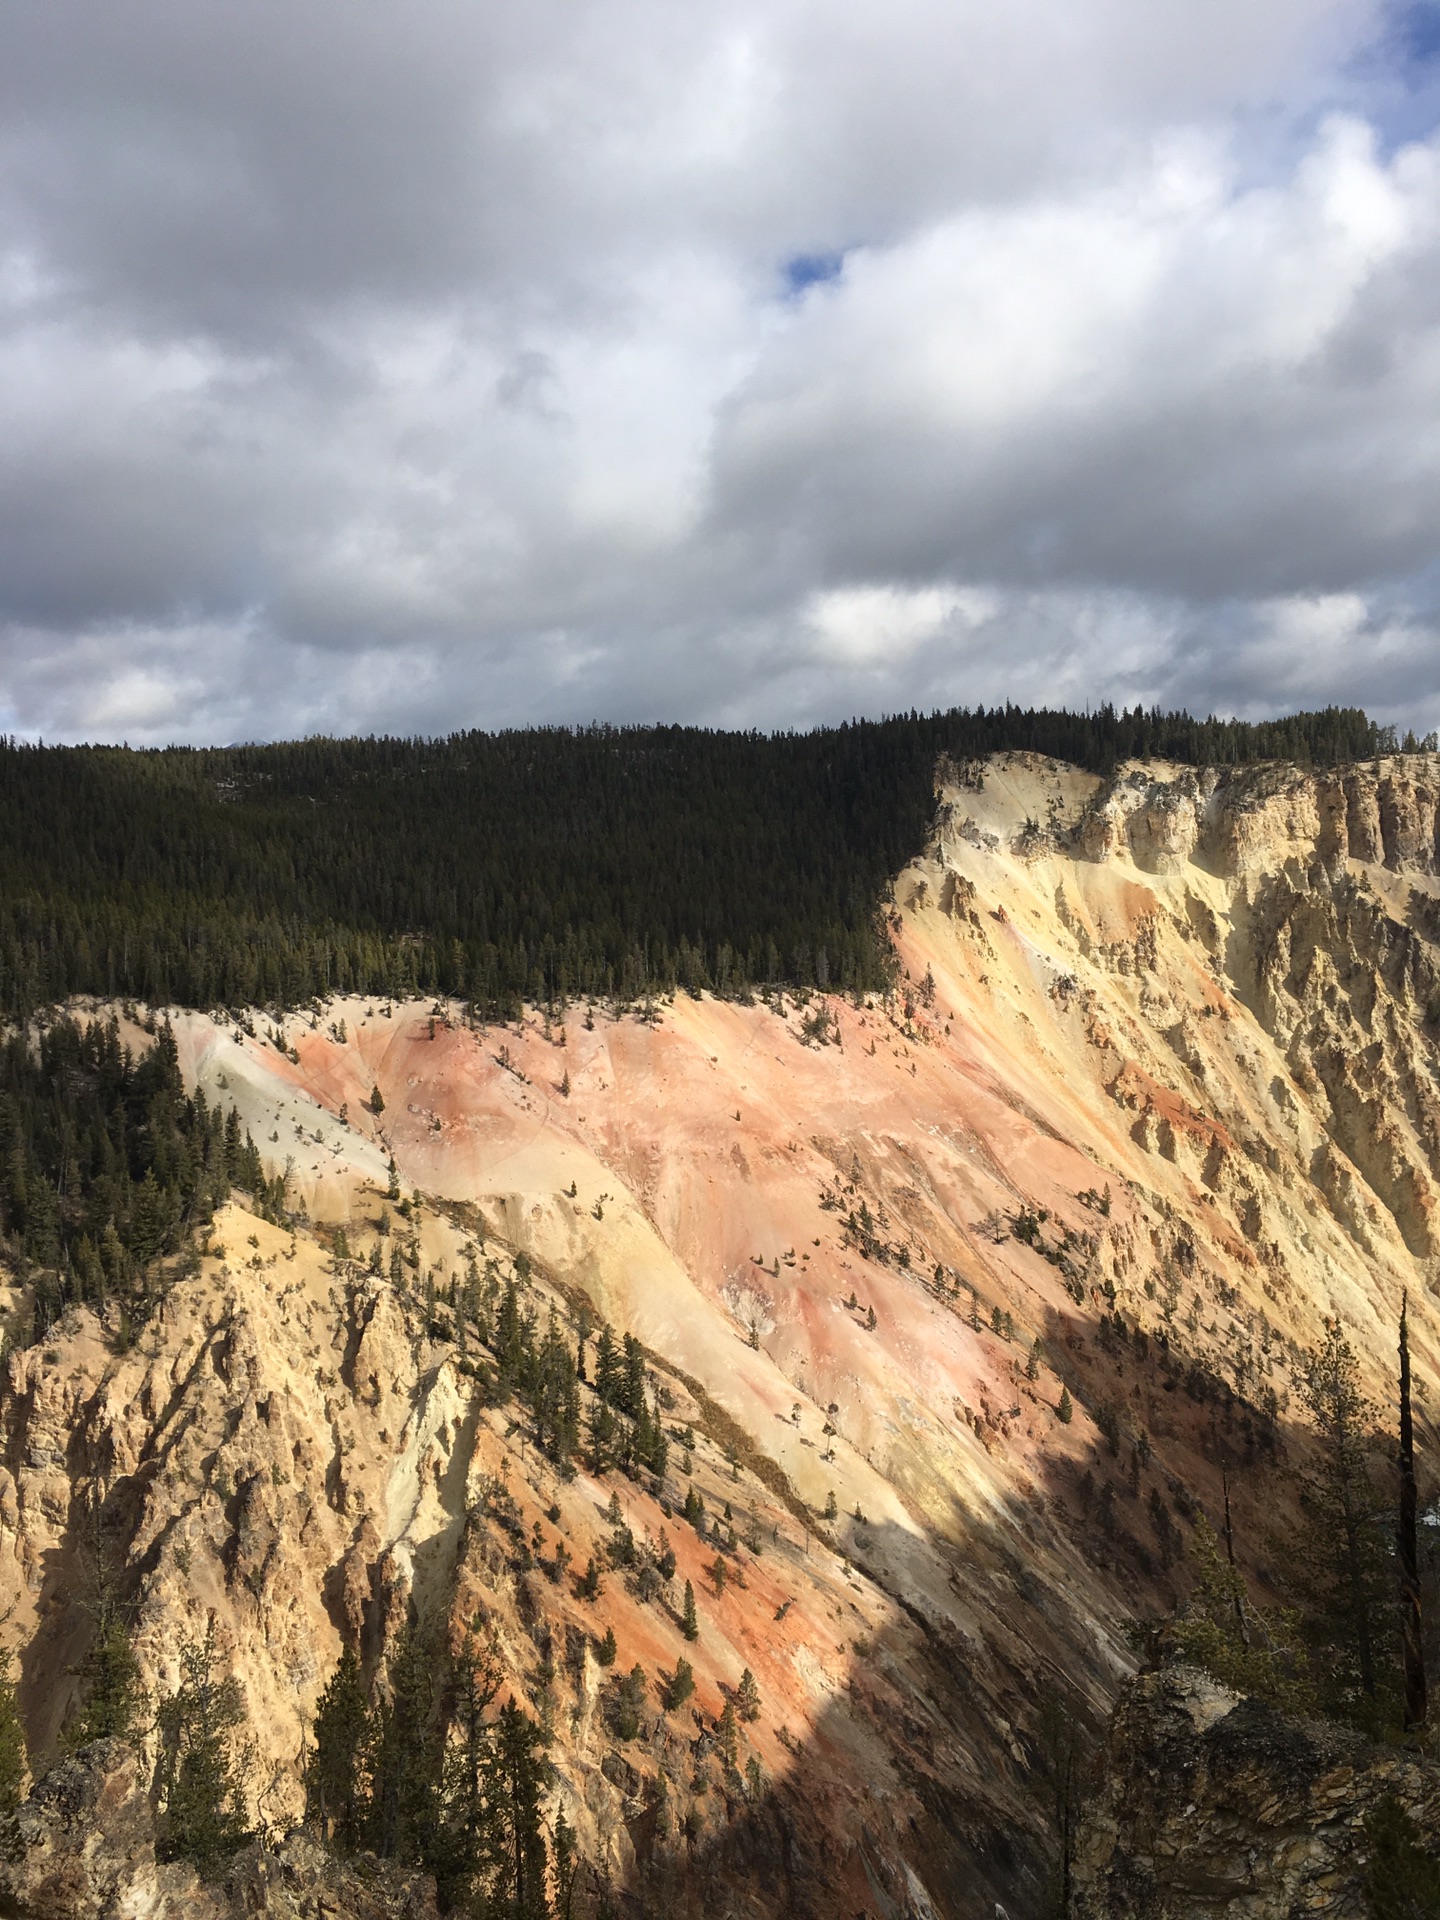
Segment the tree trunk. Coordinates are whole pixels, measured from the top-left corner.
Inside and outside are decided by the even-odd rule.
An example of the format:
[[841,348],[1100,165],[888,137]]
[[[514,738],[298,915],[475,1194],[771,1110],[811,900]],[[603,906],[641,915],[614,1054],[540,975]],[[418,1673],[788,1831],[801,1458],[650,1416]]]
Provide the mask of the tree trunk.
[[1397,1534],[1397,1555],[1404,1683],[1404,1728],[1411,1732],[1423,1730],[1427,1720],[1427,1689],[1422,1636],[1417,1520],[1417,1502],[1408,1333],[1408,1296],[1402,1303],[1399,1337],[1399,1385],[1400,1389],[1399,1450],[1400,1483]]

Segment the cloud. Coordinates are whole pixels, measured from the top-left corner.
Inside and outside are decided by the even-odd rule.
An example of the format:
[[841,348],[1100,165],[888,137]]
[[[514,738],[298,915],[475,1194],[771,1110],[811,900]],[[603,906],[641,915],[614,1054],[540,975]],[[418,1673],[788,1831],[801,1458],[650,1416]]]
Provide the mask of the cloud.
[[1424,25],[1357,0],[1252,0],[1170,11],[1132,0],[741,4],[682,10],[645,0],[487,10],[442,0],[407,7],[140,0],[112,18],[70,0],[24,1],[7,15],[0,75],[0,722],[46,737],[223,738],[606,718],[797,726],[854,712],[985,699],[1158,700],[1245,711],[1344,697],[1426,727],[1440,720],[1435,588],[1440,495],[1440,143],[1429,129]]

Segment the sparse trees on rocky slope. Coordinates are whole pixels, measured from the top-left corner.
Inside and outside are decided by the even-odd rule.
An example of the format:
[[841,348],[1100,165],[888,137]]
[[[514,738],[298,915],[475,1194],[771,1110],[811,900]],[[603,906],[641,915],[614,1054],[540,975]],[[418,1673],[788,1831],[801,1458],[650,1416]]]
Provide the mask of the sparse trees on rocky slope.
[[543,1803],[552,1778],[541,1728],[511,1699],[492,1712],[502,1679],[494,1648],[472,1626],[459,1653],[447,1658],[413,1619],[403,1630],[372,1704],[357,1657],[347,1648],[319,1703],[307,1779],[307,1817],[342,1851],[362,1844],[382,1857],[433,1872],[444,1910],[515,1920],[548,1920],[550,1909]]

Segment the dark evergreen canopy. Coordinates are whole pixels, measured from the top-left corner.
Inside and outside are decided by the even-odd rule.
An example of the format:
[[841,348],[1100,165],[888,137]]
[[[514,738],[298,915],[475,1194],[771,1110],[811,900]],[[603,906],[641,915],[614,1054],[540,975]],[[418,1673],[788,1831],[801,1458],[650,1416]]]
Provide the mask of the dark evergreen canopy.
[[1103,772],[1133,755],[1225,764],[1276,758],[1329,764],[1394,747],[1361,711],[1334,709],[1256,724],[1106,708],[1089,715],[1004,708],[858,722],[802,734],[725,733],[675,727],[462,733],[445,740],[331,740],[213,749],[52,748],[0,742],[0,1010],[13,1015],[81,991],[185,1005],[295,1004],[332,991],[457,993],[491,1010],[582,992],[626,997],[679,985],[732,993],[759,982],[870,988],[884,980],[886,949],[877,914],[886,882],[922,845],[933,809],[937,757],[1035,750]]

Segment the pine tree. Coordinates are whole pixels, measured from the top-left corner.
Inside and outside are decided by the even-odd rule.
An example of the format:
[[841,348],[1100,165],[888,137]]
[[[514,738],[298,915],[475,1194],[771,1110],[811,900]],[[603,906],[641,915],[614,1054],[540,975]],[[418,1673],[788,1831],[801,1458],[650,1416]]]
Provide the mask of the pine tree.
[[618,1404],[632,1418],[638,1418],[644,1406],[644,1350],[637,1338],[628,1331],[624,1336],[621,1376],[617,1386]]
[[734,1699],[727,1699],[716,1728],[716,1746],[727,1775],[736,1773],[738,1768],[739,1734],[736,1707]]
[[486,1716],[500,1688],[501,1668],[494,1642],[482,1637],[479,1619],[471,1622],[453,1668],[451,1722],[455,1737],[445,1745],[439,1794],[440,1812],[420,1862],[435,1873],[442,1911],[455,1909],[484,1911],[484,1886],[494,1871],[499,1815],[495,1802],[494,1779],[495,1726]]
[[615,1692],[613,1723],[617,1738],[626,1741],[637,1738],[640,1730],[640,1716],[645,1697],[646,1675],[643,1667],[638,1662],[625,1677],[619,1681]]
[[1063,1386],[1057,1409],[1057,1416],[1062,1424],[1070,1424],[1073,1419],[1073,1403],[1067,1386]]
[[1072,1884],[1076,1827],[1081,1807],[1090,1744],[1085,1726],[1072,1699],[1048,1687],[1040,1698],[1036,1732],[1039,1762],[1031,1782],[1044,1801],[1054,1830],[1058,1854],[1053,1892],[1053,1912],[1067,1918],[1072,1910]]
[[594,1387],[599,1399],[608,1406],[618,1405],[623,1387],[623,1373],[612,1330],[606,1322],[602,1327],[596,1345],[594,1376]]
[[23,1798],[28,1766],[27,1746],[14,1683],[10,1671],[13,1654],[7,1649],[0,1651],[0,1813],[13,1812]]
[[1184,1658],[1209,1673],[1223,1685],[1294,1712],[1306,1712],[1314,1706],[1305,1659],[1298,1642],[1297,1616],[1289,1612],[1260,1613],[1250,1607],[1244,1579],[1232,1560],[1221,1558],[1217,1537],[1203,1513],[1197,1519],[1192,1551],[1196,1570],[1195,1585],[1185,1609],[1172,1625],[1173,1642]]
[[685,1585],[682,1619],[682,1633],[687,1640],[693,1642],[698,1640],[700,1632],[693,1586],[687,1578]]
[[554,1892],[554,1912],[557,1920],[572,1920],[574,1891],[579,1867],[578,1851],[573,1830],[567,1821],[562,1808],[557,1811],[553,1830],[552,1857]]
[[677,1711],[693,1694],[695,1687],[692,1663],[682,1657],[678,1662],[673,1676],[665,1687],[663,1703],[667,1712]]
[[89,1648],[75,1671],[82,1682],[82,1701],[65,1734],[65,1744],[74,1748],[105,1738],[133,1739],[146,1698],[139,1682],[139,1666],[132,1644],[129,1619],[117,1596],[103,1586],[96,1609],[95,1628]]
[[530,1396],[537,1443],[552,1461],[563,1464],[575,1450],[579,1436],[579,1396],[573,1362],[567,1344],[561,1336],[557,1314],[551,1308],[546,1335],[535,1358],[534,1383]]
[[403,1629],[389,1666],[388,1688],[373,1711],[371,1743],[371,1786],[367,1810],[366,1845],[380,1856],[408,1862],[421,1861],[434,1846],[440,1823],[440,1795],[443,1760],[443,1728],[437,1722],[436,1708],[441,1670],[434,1650],[413,1619]]
[[1337,1321],[1330,1322],[1324,1343],[1307,1357],[1303,1392],[1320,1437],[1320,1463],[1301,1495],[1308,1522],[1298,1546],[1310,1602],[1307,1627],[1318,1654],[1317,1671],[1328,1694],[1330,1707],[1377,1731],[1383,1717],[1382,1695],[1390,1681],[1382,1624],[1394,1592],[1385,1527],[1386,1506],[1370,1475],[1375,1411],[1361,1391],[1355,1357]]
[[599,1665],[608,1668],[614,1664],[618,1649],[613,1626],[607,1626],[605,1634],[596,1647],[595,1656]]
[[237,1743],[236,1735],[246,1722],[242,1695],[235,1676],[220,1677],[213,1614],[202,1641],[181,1643],[180,1656],[181,1681],[178,1689],[163,1702],[158,1717],[161,1747],[158,1779],[160,1812],[156,1855],[163,1860],[188,1859],[204,1877],[212,1877],[248,1837],[244,1777],[252,1761],[248,1747]]
[[1427,1850],[1425,1833],[1394,1796],[1388,1793],[1375,1803],[1365,1819],[1364,1832],[1367,1855],[1366,1891],[1373,1920],[1433,1920],[1440,1912],[1440,1865]]
[[759,1719],[761,1708],[761,1701],[758,1687],[751,1670],[747,1667],[743,1672],[735,1694],[735,1700],[741,1719],[747,1723],[752,1723]]
[[318,1700],[313,1733],[314,1746],[305,1772],[306,1816],[343,1853],[361,1845],[365,1810],[365,1777],[372,1727],[368,1700],[360,1665],[352,1646],[344,1646],[335,1672]]
[[1399,1330],[1399,1440],[1398,1457],[1400,1488],[1397,1516],[1396,1555],[1398,1569],[1404,1699],[1403,1724],[1407,1733],[1422,1731],[1428,1718],[1427,1683],[1422,1625],[1417,1516],[1418,1511],[1408,1332],[1408,1295],[1403,1298]]
[[617,1426],[616,1417],[608,1403],[602,1398],[597,1398],[590,1409],[590,1461],[592,1472],[598,1475],[606,1471]]

